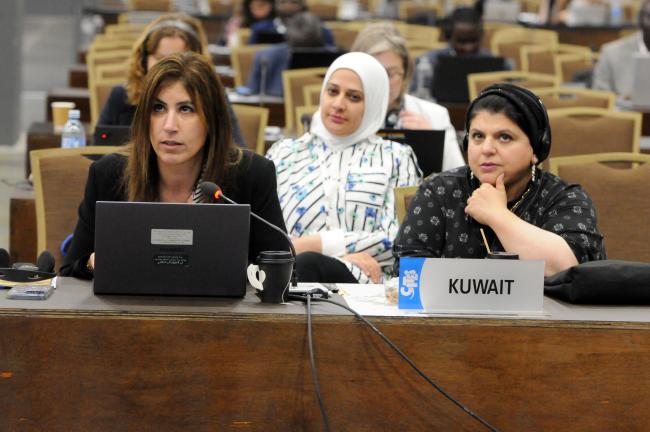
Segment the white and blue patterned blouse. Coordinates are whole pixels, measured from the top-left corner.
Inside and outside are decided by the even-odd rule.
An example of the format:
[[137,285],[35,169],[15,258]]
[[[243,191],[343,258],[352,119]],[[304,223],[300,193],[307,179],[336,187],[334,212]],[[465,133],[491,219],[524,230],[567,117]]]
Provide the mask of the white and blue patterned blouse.
[[[348,253],[366,252],[376,259],[384,270],[389,271],[393,261],[391,250],[398,228],[394,204],[394,187],[418,185],[422,177],[415,157],[410,147],[373,136],[356,144],[340,149],[331,149],[317,136],[308,133],[300,138],[282,140],[274,144],[266,156],[276,164],[279,198],[289,235],[297,237],[315,234],[321,234],[324,255],[339,258]],[[358,267],[346,261],[342,261],[360,283],[370,283],[369,279]]]

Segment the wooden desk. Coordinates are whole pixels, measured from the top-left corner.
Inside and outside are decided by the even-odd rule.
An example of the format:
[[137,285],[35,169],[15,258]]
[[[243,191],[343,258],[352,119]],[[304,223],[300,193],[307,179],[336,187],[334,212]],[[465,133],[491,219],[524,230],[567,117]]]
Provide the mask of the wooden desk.
[[[183,430],[320,431],[323,427],[311,382],[303,305],[263,305],[250,295],[243,300],[93,296],[89,283],[64,278],[56,292],[47,302],[0,300],[0,398],[3,402],[0,430],[59,430]],[[545,298],[546,317],[535,319],[384,317],[372,321],[443,388],[502,431],[564,431],[649,430],[650,324],[642,318],[650,316],[650,308],[579,308]],[[314,336],[322,395],[335,431],[476,431],[485,430],[431,388],[360,322],[336,309],[316,305]]]
[[620,38],[630,33],[638,30],[637,24],[628,24],[620,26],[577,26],[555,25],[536,25],[524,24],[528,27],[552,30],[558,32],[559,43],[581,45],[590,47],[594,51],[599,51],[604,44]]
[[12,262],[24,262],[35,263],[37,256],[37,240],[36,225],[35,204],[33,190],[32,186],[25,181],[15,187],[10,197],[9,234],[9,250]]

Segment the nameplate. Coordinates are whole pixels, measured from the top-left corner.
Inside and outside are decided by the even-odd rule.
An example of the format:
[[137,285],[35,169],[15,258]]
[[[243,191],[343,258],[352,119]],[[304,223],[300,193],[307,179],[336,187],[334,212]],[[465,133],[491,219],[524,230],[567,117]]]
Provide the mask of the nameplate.
[[468,259],[422,258],[400,258],[399,292],[398,305],[400,309],[410,309],[436,313],[522,314],[541,313],[543,308],[544,261],[538,260]]

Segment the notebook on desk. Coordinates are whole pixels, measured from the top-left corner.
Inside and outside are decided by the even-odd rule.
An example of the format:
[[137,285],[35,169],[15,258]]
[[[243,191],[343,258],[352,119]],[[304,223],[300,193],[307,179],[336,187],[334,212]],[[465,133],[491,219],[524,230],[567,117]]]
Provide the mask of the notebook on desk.
[[384,139],[408,145],[412,148],[424,177],[434,173],[440,172],[442,168],[444,150],[445,130],[419,130],[397,129],[382,129],[376,133]]
[[246,289],[246,271],[248,256],[250,205],[146,203],[98,201],[96,207],[95,232],[95,268],[93,288],[95,294],[166,295],[244,297]]

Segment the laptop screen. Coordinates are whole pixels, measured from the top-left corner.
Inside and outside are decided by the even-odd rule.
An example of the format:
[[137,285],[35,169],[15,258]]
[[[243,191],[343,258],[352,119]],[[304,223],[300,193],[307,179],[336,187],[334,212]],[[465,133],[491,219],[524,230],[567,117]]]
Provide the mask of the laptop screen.
[[170,295],[185,295],[241,297],[245,295],[248,258],[250,205],[116,202],[98,201],[96,207],[95,236],[95,270],[93,287],[95,294]]
[[431,90],[432,97],[438,102],[456,102],[460,103],[469,101],[469,93],[468,88],[467,75],[473,73],[490,72],[506,70],[506,63],[504,57],[460,56],[440,55],[437,62],[434,73],[434,81]]
[[408,145],[412,148],[415,154],[420,168],[425,177],[433,173],[441,172],[444,149],[445,130],[419,130],[397,129],[382,129],[376,133],[384,139]]
[[120,146],[125,144],[130,140],[131,134],[131,126],[115,125],[101,125],[97,124],[95,128],[93,136],[93,145],[116,146]]

